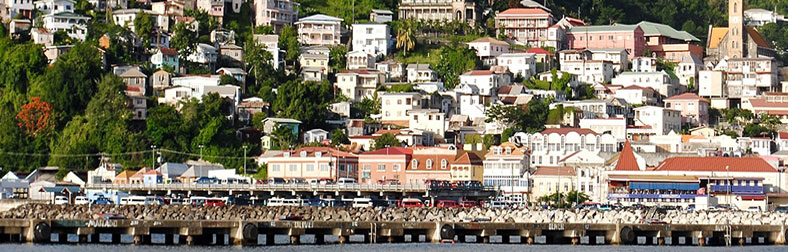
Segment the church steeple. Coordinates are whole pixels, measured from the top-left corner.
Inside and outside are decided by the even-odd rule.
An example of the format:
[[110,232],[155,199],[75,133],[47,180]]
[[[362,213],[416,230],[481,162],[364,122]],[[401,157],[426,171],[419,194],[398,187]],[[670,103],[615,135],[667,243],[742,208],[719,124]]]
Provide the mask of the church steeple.
[[728,37],[728,53],[729,57],[741,58],[747,56],[746,43],[746,32],[744,28],[743,0],[729,0],[729,14],[728,23],[729,29],[727,37]]

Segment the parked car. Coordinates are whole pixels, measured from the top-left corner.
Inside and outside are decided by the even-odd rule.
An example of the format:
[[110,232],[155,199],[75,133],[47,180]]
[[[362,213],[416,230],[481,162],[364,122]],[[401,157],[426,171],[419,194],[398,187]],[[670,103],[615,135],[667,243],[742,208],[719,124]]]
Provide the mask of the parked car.
[[745,211],[752,212],[760,212],[762,211],[760,207],[761,206],[752,206],[748,207]]
[[55,196],[53,203],[57,205],[69,204],[69,201],[67,197],[63,196]]
[[460,205],[465,208],[471,208],[479,206],[477,205],[479,204],[475,201],[462,201]]
[[435,207],[462,207],[456,201],[452,200],[439,200],[435,205]]
[[291,184],[307,184],[307,181],[305,179],[301,178],[293,178],[288,181],[290,185]]
[[345,187],[347,186],[354,185],[358,184],[356,180],[352,178],[341,178],[337,181],[337,185],[341,187]]
[[81,205],[88,204],[90,203],[89,199],[85,196],[76,196],[74,200],[74,204],[77,205]]
[[373,205],[372,200],[369,198],[354,198],[352,202],[352,207],[372,207]]
[[267,184],[272,185],[281,185],[286,184],[286,183],[285,179],[281,178],[268,178],[267,183]]
[[504,208],[508,207],[508,206],[507,202],[503,201],[493,200],[495,201],[489,201],[486,206],[490,208]]
[[216,178],[202,177],[193,182],[195,183],[193,184],[207,185],[214,184],[218,184],[218,180]]
[[776,207],[774,211],[777,212],[785,213],[788,212],[788,205],[780,205]]
[[207,199],[206,197],[196,196],[194,196],[189,198],[189,204],[191,204],[193,206],[203,206],[205,203]]
[[109,199],[102,196],[100,196],[93,200],[92,204],[103,205],[109,204],[113,204],[113,202]]
[[326,178],[322,178],[320,179],[319,180],[319,184],[323,185],[327,185],[334,184],[334,181],[332,179]]
[[377,184],[382,185],[401,185],[401,184],[399,180],[391,179],[387,179],[385,180],[379,180],[378,179]]
[[267,201],[267,206],[308,206],[309,202],[305,199],[292,199],[276,198],[272,198]]
[[205,200],[205,202],[204,206],[225,206],[226,204],[224,200],[220,198],[209,198]]
[[401,200],[400,200],[398,205],[401,207],[411,208],[414,207],[423,207],[424,205],[421,200],[413,198],[405,198]]

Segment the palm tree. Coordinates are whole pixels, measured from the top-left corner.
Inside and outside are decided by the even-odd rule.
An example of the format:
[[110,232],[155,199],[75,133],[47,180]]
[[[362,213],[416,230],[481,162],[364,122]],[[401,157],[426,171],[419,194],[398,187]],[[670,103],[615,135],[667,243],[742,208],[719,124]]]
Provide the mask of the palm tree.
[[416,44],[414,35],[418,25],[414,20],[405,20],[401,23],[397,33],[397,42],[396,47],[403,50],[403,55],[407,56],[407,52],[414,49]]

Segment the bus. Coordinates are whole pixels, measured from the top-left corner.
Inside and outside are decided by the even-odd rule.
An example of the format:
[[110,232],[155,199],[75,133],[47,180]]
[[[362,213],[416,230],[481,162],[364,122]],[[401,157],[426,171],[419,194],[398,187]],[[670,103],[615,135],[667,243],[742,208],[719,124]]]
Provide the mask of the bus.
[[276,198],[272,198],[267,201],[267,206],[308,206],[309,204],[308,200],[302,199],[290,199]]

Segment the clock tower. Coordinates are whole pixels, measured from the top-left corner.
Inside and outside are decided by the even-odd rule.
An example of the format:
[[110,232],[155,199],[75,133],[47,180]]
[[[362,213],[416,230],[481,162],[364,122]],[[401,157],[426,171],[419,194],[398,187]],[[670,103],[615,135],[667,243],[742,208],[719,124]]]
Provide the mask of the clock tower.
[[744,28],[743,0],[729,0],[729,15],[728,22],[729,30],[727,35],[728,41],[728,51],[727,55],[732,58],[739,58],[746,57],[746,32]]

